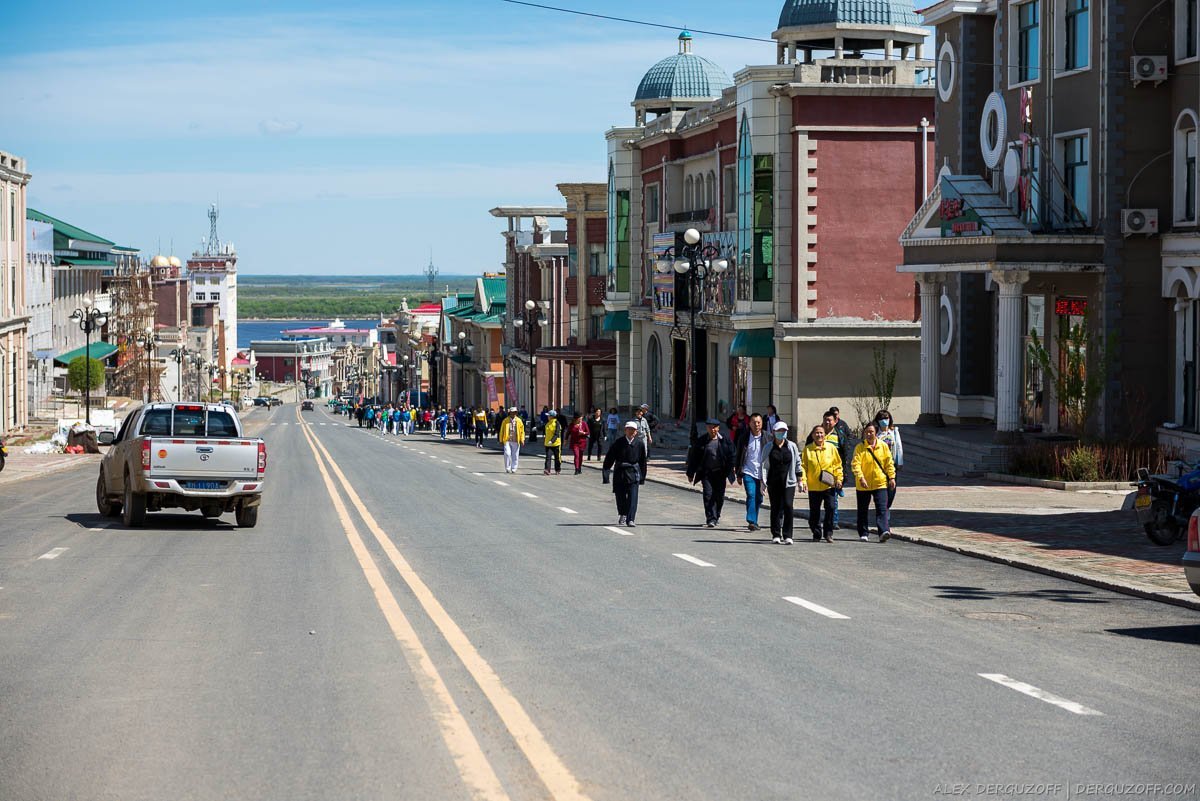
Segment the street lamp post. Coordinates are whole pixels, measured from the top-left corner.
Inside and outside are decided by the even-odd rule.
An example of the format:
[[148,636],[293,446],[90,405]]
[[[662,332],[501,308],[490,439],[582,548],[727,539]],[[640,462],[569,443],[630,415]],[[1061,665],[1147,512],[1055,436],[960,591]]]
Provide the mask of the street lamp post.
[[466,362],[470,359],[470,355],[474,345],[467,337],[467,333],[459,331],[458,336],[458,343],[455,347],[456,354],[455,359],[460,365],[460,406],[465,407],[465,368]]
[[186,346],[182,346],[172,350],[169,355],[175,362],[177,366],[177,400],[183,401],[182,365],[188,356],[189,352]]
[[202,379],[208,365],[201,355],[197,353],[194,355],[193,362],[196,372],[197,403],[203,401]]
[[153,401],[152,375],[153,356],[159,342],[159,339],[155,333],[152,326],[147,326],[144,331],[138,334],[135,340],[138,345],[145,351],[147,367],[146,404]]
[[519,316],[514,318],[513,323],[514,329],[523,330],[525,347],[529,358],[529,410],[531,417],[536,415],[535,381],[536,375],[535,350],[533,346],[533,333],[540,328],[545,328],[549,323],[549,319],[536,301],[529,299],[524,303],[524,309]]
[[[443,405],[443,398],[440,390],[439,379],[438,360],[440,356],[439,344],[437,338],[434,337],[429,347],[425,358],[430,367],[431,379],[430,383],[431,389],[431,403],[435,406]],[[449,407],[449,399],[444,399],[444,406]]]
[[410,406],[414,406],[411,397],[411,364],[409,355],[405,354],[401,359],[401,382],[404,386],[404,403]]
[[90,426],[90,385],[91,381],[90,354],[90,338],[92,333],[107,323],[107,315],[95,307],[91,296],[85,296],[82,308],[75,310],[71,317],[80,327],[85,334],[85,361],[86,365],[85,376],[85,421]]
[[672,271],[687,278],[688,290],[687,296],[690,314],[690,330],[691,352],[689,360],[689,395],[688,402],[690,426],[689,443],[695,445],[697,438],[696,425],[697,395],[695,361],[699,352],[698,331],[696,327],[696,317],[702,296],[704,279],[709,276],[717,278],[729,269],[729,262],[721,256],[720,248],[710,244],[701,244],[701,235],[695,228],[688,228],[683,235],[685,244],[676,251],[675,247],[668,248],[654,266],[659,273],[665,274]]

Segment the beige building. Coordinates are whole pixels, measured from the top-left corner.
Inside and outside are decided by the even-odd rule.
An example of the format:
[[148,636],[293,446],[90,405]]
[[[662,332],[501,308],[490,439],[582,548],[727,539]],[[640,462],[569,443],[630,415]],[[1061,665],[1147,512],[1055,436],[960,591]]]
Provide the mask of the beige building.
[[0,151],[0,435],[27,426],[27,344],[29,317],[26,310],[25,283],[25,243],[26,189],[30,176],[25,170],[25,160]]

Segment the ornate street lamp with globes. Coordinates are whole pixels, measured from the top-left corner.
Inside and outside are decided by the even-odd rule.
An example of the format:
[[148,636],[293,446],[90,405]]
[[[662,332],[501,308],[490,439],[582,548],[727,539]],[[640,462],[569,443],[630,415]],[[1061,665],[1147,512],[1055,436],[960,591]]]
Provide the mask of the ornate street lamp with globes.
[[75,310],[69,319],[76,322],[85,334],[85,355],[86,365],[84,386],[85,394],[85,421],[90,426],[90,394],[91,376],[90,341],[92,333],[104,326],[108,320],[108,315],[95,307],[93,298],[89,295],[84,297],[82,307]]
[[519,316],[515,317],[512,323],[515,329],[524,332],[524,340],[525,348],[529,358],[529,396],[528,400],[531,419],[536,419],[536,371],[535,350],[533,346],[533,333],[539,329],[545,329],[550,321],[541,306],[535,300],[529,299],[525,302],[524,307]]
[[153,358],[159,339],[152,326],[147,326],[143,332],[139,332],[135,338],[135,342],[145,353],[147,369],[146,373],[147,381],[145,403],[153,402],[152,374]]

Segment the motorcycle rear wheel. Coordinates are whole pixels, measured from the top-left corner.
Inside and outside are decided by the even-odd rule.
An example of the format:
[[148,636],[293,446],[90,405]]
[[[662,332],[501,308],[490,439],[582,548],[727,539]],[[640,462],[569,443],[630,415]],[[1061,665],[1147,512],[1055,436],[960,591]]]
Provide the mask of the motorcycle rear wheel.
[[1170,546],[1180,538],[1181,532],[1168,510],[1156,504],[1154,511],[1154,519],[1144,525],[1144,529],[1149,539],[1155,544],[1161,546]]

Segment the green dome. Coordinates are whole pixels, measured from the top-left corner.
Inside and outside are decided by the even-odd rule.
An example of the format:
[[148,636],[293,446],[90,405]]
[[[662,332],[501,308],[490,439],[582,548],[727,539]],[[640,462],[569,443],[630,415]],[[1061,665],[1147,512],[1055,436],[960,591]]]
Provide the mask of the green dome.
[[778,25],[780,29],[804,26],[828,26],[838,24],[852,24],[886,26],[900,25],[907,26],[921,26],[920,21],[911,2],[907,0],[787,0],[782,9]]
[[719,98],[724,89],[733,84],[723,69],[711,61],[691,52],[692,35],[685,31],[679,35],[680,52],[660,61],[648,70],[639,84],[634,102],[641,101],[678,98]]

